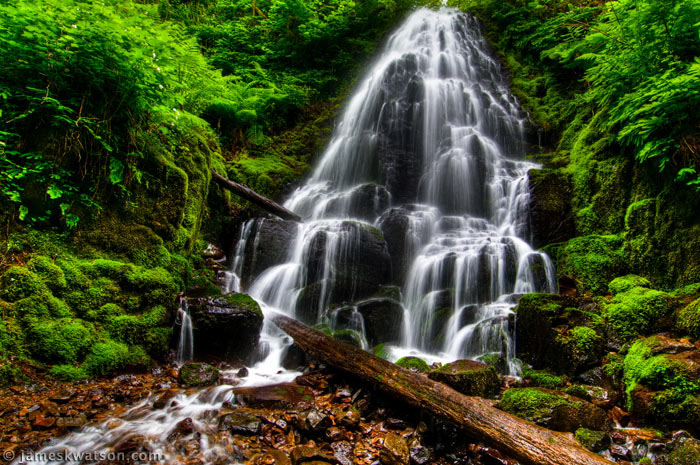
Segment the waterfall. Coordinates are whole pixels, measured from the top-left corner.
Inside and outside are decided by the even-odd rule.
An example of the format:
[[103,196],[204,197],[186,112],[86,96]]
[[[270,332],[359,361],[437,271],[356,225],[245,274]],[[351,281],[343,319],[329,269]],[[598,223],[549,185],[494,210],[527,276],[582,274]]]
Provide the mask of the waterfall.
[[[389,39],[380,56],[356,87],[321,159],[309,179],[291,195],[284,205],[304,217],[305,223],[292,230],[284,254],[265,251],[272,236],[264,234],[266,219],[249,220],[243,227],[231,273],[246,291],[269,307],[309,324],[328,323],[337,326],[337,308],[375,297],[378,285],[398,285],[401,289],[402,320],[399,340],[391,341],[390,354],[395,358],[412,353],[430,360],[478,359],[490,354],[503,357],[511,374],[518,373],[512,342],[512,309],[523,292],[556,292],[555,272],[550,258],[528,245],[528,171],[538,166],[526,160],[528,120],[508,90],[501,68],[491,55],[476,18],[445,8],[438,11],[423,9],[414,12]],[[356,311],[347,329],[364,331],[368,325]],[[380,230],[387,242],[371,242]],[[387,256],[391,270],[384,270]]]
[[176,363],[180,366],[186,362],[193,360],[194,340],[192,322],[190,317],[186,300],[180,296],[179,301],[178,312],[175,325],[180,327],[176,358]]

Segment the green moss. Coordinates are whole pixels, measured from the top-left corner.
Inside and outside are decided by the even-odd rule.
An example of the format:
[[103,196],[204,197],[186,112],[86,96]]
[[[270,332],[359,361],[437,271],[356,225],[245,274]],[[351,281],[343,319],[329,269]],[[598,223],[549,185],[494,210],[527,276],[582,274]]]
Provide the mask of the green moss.
[[381,343],[383,344],[379,344],[372,349],[372,353],[376,356],[383,359],[388,360],[389,358],[389,354],[385,346],[385,344]]
[[71,365],[55,365],[51,367],[48,375],[62,381],[72,382],[84,379],[89,377],[87,373],[82,368]]
[[123,295],[119,286],[114,280],[107,278],[99,277],[99,278],[87,281],[89,287],[70,292],[65,295],[64,300],[77,315],[86,317],[93,311],[108,303],[119,302],[123,299]]
[[203,363],[189,362],[182,366],[179,373],[179,379],[184,384],[191,387],[204,386],[212,384],[219,378],[219,369]]
[[37,359],[49,363],[75,363],[87,352],[94,341],[93,337],[95,330],[90,324],[80,320],[69,318],[63,318],[55,320],[35,321],[27,330],[27,340],[31,354]]
[[675,465],[697,465],[700,461],[700,442],[696,440],[685,440],[668,455],[668,463]]
[[646,278],[636,275],[628,275],[620,277],[614,279],[609,283],[608,288],[611,295],[615,295],[619,293],[626,292],[630,290],[635,287],[641,287],[650,288],[651,284]]
[[607,292],[608,282],[623,271],[625,267],[624,257],[622,253],[622,239],[618,236],[612,235],[602,236],[597,234],[572,239],[562,246],[553,251],[556,257],[558,272],[562,275],[573,276],[577,282],[577,288],[585,293],[600,294]]
[[363,347],[363,338],[361,334],[356,331],[348,329],[342,329],[333,331],[332,336],[333,337],[349,344],[359,347]]
[[678,312],[676,320],[676,326],[678,330],[695,338],[700,340],[700,297],[686,306]]
[[4,272],[0,278],[0,297],[9,302],[13,302],[28,297],[49,292],[48,288],[41,278],[37,274],[22,266],[12,265]]
[[243,293],[231,293],[223,295],[222,299],[229,305],[241,308],[241,309],[256,313],[262,316],[262,311],[258,302],[248,295]]
[[58,266],[46,256],[36,256],[28,262],[27,267],[41,277],[52,292],[59,293],[67,287],[67,283],[65,275],[62,269]]
[[73,316],[68,306],[61,300],[47,292],[22,299],[15,302],[11,306],[13,314],[23,321],[29,318],[44,318],[48,317],[59,318],[63,318]]
[[595,431],[584,428],[579,428],[575,433],[575,438],[581,445],[590,450],[595,452],[600,450],[606,446],[607,433],[600,431]]
[[601,342],[602,338],[594,329],[583,326],[576,326],[569,331],[568,344],[576,351],[580,353],[588,353],[593,351],[597,345]]
[[107,320],[105,323],[106,328],[113,339],[132,345],[140,344],[146,339],[147,335],[150,331],[165,323],[165,319],[167,312],[164,307],[159,306],[141,315],[118,315]]
[[108,303],[95,310],[91,310],[87,312],[86,316],[88,320],[106,323],[125,313],[124,309],[118,305],[113,303]]
[[552,409],[560,405],[566,405],[570,403],[561,396],[534,388],[514,388],[506,391],[499,403],[499,407],[503,410],[507,412],[533,422],[538,423],[544,422],[551,413]]
[[380,286],[378,291],[371,297],[376,298],[386,298],[395,300],[401,302],[401,289],[397,286]]
[[624,340],[629,339],[641,334],[649,334],[661,318],[668,314],[673,303],[672,297],[668,293],[642,287],[635,287],[626,291],[616,294],[609,304],[605,305],[603,314],[617,335]]
[[0,387],[3,387],[17,384],[23,381],[24,376],[20,368],[10,362],[6,363],[0,365]]
[[418,357],[411,356],[407,356],[401,358],[394,363],[403,368],[420,372],[424,373],[430,371],[430,366],[422,359]]
[[564,377],[557,376],[545,371],[531,369],[525,366],[522,371],[522,378],[530,382],[531,385],[550,389],[555,389],[565,384],[566,380]]
[[86,358],[81,368],[91,376],[98,377],[105,377],[113,375],[119,371],[127,369],[140,368],[144,367],[149,363],[149,359],[142,348],[138,346],[130,347],[123,343],[112,341],[108,341],[95,344]]
[[557,296],[550,294],[538,293],[524,294],[520,300],[516,311],[521,308],[536,309],[540,312],[555,315],[561,310],[561,305]]
[[[24,335],[21,327],[19,323],[16,319],[6,315],[4,318],[0,319],[0,359],[8,358],[11,354],[18,355],[24,355]],[[3,304],[7,304],[0,300],[0,309],[3,309]]]

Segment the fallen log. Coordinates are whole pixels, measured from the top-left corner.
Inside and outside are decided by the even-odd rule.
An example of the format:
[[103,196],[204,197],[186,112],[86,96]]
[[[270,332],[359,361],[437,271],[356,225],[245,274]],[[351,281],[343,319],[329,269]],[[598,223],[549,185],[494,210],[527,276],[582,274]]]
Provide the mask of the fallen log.
[[222,176],[212,169],[212,179],[223,188],[230,191],[244,199],[249,201],[257,205],[267,211],[283,219],[299,222],[303,222],[303,219],[298,215],[275,202],[259,194],[246,186],[227,179]]
[[486,399],[464,395],[447,386],[416,373],[411,372],[360,349],[332,338],[284,315],[278,314],[271,317],[275,324],[292,337],[297,345],[310,354],[327,363],[376,385],[381,389],[412,405],[423,409],[458,426],[473,438],[502,451],[524,463],[536,465],[613,465],[610,461],[584,448],[570,435],[546,429],[497,409]]

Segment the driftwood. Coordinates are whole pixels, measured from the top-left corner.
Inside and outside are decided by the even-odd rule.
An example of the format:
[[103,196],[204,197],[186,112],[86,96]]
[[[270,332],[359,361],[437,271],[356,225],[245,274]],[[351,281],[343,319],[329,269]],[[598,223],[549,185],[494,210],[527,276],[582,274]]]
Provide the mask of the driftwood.
[[425,376],[411,372],[360,349],[336,340],[306,326],[291,318],[279,314],[272,317],[274,323],[292,337],[297,345],[316,358],[376,385],[381,389],[412,405],[423,409],[458,426],[475,439],[500,450],[523,463],[541,465],[612,465],[610,461],[584,448],[570,435],[546,429],[497,409],[486,399],[464,395],[443,384],[431,380]]
[[227,179],[222,176],[212,169],[212,179],[223,188],[230,191],[244,199],[249,201],[269,212],[283,219],[299,222],[303,222],[302,218],[298,215],[275,202],[259,194],[246,186]]

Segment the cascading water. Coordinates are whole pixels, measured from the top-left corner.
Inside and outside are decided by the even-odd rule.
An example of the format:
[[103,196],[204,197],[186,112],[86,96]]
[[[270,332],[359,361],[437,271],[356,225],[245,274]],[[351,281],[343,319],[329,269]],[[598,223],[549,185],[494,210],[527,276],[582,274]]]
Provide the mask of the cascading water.
[[[382,342],[392,343],[391,356],[418,354],[429,361],[479,357],[490,353],[505,357],[510,373],[517,372],[508,320],[519,294],[536,291],[555,292],[554,270],[548,257],[528,246],[528,196],[527,171],[537,165],[521,160],[526,148],[526,120],[507,89],[498,65],[490,56],[476,20],[451,9],[436,11],[422,9],[414,12],[390,38],[381,56],[357,87],[326,151],[311,178],[290,197],[285,206],[306,218],[303,224],[267,219],[252,220],[243,225],[226,283],[226,291],[246,291],[259,301],[266,316],[277,310],[310,324],[325,322],[333,327],[361,333],[360,344],[369,347]],[[140,403],[121,416],[64,437],[42,451],[82,452],[109,451],[132,436],[143,436],[168,464],[184,461],[167,438],[176,422],[190,416],[199,430],[206,431],[224,401],[233,401],[231,386],[220,387],[176,396],[165,409],[153,409],[153,398]],[[263,357],[252,369],[245,385],[289,381],[296,373],[279,369],[288,339],[266,319],[261,340]],[[230,455],[227,444],[210,444],[206,433],[199,438],[200,462],[211,463]],[[183,309],[180,360],[189,359],[188,332],[184,325],[187,313]]]
[[185,363],[185,362],[193,360],[194,342],[192,322],[187,306],[187,302],[184,298],[180,297],[176,325],[180,327],[176,357],[176,362],[179,366]]

